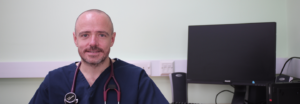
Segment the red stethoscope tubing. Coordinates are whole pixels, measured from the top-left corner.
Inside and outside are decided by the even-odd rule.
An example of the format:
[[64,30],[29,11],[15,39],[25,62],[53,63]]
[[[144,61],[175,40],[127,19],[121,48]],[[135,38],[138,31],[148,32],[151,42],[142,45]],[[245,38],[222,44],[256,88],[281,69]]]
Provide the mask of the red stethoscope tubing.
[[112,79],[113,79],[115,83],[118,88],[117,90],[116,88],[114,89],[117,93],[117,100],[119,104],[120,100],[120,88],[118,82],[117,82],[115,77],[114,74],[113,68],[112,61],[110,61],[111,67],[111,72],[109,77],[106,82],[104,86],[104,102],[106,102],[107,98],[107,92],[111,89],[107,88],[106,90],[107,85],[111,78]]
[[75,89],[75,87],[77,75],[80,65],[81,67],[81,63],[80,61],[77,68],[76,68],[73,80],[72,89],[71,87],[71,92],[75,93],[74,89],[75,91],[74,87]]
[[[111,78],[112,79],[113,79],[115,83],[118,88],[117,90],[116,88],[114,89],[117,93],[117,99],[119,104],[120,100],[120,93],[121,95],[120,90],[120,88],[118,83],[114,75],[113,67],[111,59],[110,60],[111,71],[110,75],[107,80],[104,86],[104,101],[106,104],[107,98],[107,92],[111,89],[107,88],[107,85]],[[78,67],[77,67],[74,75],[73,82],[71,90],[71,92],[75,93],[74,88],[75,88],[76,80],[79,68],[81,64],[81,62],[79,62]]]

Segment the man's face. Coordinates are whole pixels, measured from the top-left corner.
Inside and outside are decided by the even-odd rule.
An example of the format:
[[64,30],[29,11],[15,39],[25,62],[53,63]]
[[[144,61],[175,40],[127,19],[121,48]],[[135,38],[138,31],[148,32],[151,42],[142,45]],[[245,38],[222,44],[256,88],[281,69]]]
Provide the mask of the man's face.
[[112,33],[112,25],[109,19],[105,14],[101,13],[92,12],[89,12],[82,14],[78,19],[76,23],[75,32],[73,33],[74,41],[78,49],[79,54],[82,60],[83,61],[89,64],[97,65],[103,62],[109,55],[110,51],[110,47],[112,47],[115,39],[115,33]]

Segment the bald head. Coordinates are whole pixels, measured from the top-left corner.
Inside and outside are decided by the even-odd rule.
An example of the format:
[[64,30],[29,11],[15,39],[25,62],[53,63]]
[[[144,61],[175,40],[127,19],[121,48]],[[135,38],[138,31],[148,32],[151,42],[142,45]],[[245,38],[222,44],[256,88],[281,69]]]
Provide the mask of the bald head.
[[[75,26],[75,31],[76,35],[78,32],[78,26],[80,23],[81,22],[84,20],[94,18],[96,18],[100,21],[104,21],[102,20],[100,19],[105,19],[103,20],[107,22],[108,22],[109,28],[110,26],[111,33],[112,35],[114,31],[113,24],[109,15],[108,15],[103,11],[96,9],[91,9],[86,11],[85,11],[79,15],[76,21]],[[98,18],[99,16],[102,18]]]

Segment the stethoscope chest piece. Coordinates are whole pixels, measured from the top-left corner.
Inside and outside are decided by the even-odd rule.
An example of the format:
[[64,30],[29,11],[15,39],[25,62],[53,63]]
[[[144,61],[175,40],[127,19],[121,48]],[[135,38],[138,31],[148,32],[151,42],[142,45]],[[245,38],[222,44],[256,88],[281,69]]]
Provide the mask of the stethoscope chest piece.
[[66,94],[64,100],[65,103],[76,103],[77,104],[78,103],[78,99],[76,99],[76,94],[72,92],[70,92]]

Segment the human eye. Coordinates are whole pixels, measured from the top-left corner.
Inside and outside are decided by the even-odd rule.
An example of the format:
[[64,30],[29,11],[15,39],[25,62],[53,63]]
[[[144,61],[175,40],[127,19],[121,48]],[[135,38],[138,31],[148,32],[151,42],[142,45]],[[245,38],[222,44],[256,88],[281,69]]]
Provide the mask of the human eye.
[[88,34],[82,34],[81,37],[88,37]]
[[99,34],[101,38],[102,37],[106,37],[106,35],[104,34]]

